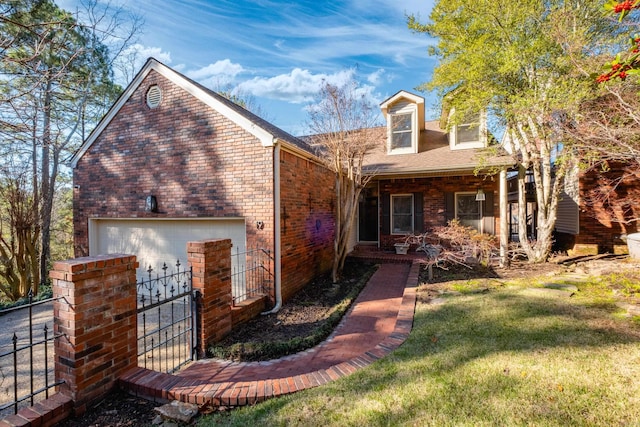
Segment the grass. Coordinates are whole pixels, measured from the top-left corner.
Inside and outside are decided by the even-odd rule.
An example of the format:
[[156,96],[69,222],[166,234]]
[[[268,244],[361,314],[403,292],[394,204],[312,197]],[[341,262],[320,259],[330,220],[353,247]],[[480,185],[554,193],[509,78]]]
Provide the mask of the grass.
[[389,356],[347,377],[323,386],[249,407],[205,417],[199,421],[199,426],[234,426],[257,425],[282,426],[400,426],[409,425],[432,426],[640,426],[640,324],[618,314],[614,305],[600,301],[611,299],[616,289],[634,290],[639,285],[617,280],[610,286],[612,278],[589,281],[579,290],[577,298],[561,297],[551,292],[529,292],[522,283],[504,283],[500,286],[487,286],[485,282],[466,282],[464,288],[482,287],[486,292],[444,293],[437,304],[417,303],[413,332],[406,342]]

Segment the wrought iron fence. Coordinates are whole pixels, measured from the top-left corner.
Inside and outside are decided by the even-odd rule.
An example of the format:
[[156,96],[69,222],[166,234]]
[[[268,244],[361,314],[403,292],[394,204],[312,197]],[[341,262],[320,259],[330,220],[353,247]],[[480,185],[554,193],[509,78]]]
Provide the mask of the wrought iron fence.
[[255,248],[244,251],[237,249],[235,253],[231,255],[231,262],[232,272],[231,276],[232,284],[232,293],[233,303],[236,304],[245,300],[250,297],[257,296],[266,295],[273,280],[273,276],[271,272],[272,257],[269,250],[259,248]]
[[196,335],[194,326],[196,322],[195,296],[192,289],[192,270],[182,268],[178,259],[175,272],[168,273],[169,269],[165,263],[161,269],[162,273],[156,273],[154,278],[154,271],[150,266],[147,270],[147,278],[139,281],[137,285],[138,303],[138,365],[153,370],[170,373],[174,372],[196,357]]
[[62,335],[53,333],[53,302],[59,297],[33,302],[33,294],[30,290],[27,304],[0,311],[0,321],[3,325],[0,335],[0,393],[2,400],[0,407],[0,416],[4,416],[9,412],[17,413],[20,407],[28,405],[32,406],[38,401],[48,398],[50,390],[64,382],[55,380],[55,371],[53,341]]

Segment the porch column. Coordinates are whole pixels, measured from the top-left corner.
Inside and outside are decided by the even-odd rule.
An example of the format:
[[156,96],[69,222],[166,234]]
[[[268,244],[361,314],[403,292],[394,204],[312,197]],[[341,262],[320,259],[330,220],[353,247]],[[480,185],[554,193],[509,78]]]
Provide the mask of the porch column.
[[508,243],[509,239],[508,232],[508,208],[507,171],[505,167],[500,171],[499,180],[499,199],[500,221],[500,265],[505,268],[509,263],[508,254]]

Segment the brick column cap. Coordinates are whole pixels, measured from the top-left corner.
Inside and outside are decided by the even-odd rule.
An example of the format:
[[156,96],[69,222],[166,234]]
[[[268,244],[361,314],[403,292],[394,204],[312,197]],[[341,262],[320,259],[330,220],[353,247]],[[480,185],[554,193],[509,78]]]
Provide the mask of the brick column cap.
[[52,270],[66,272],[75,273],[100,268],[115,266],[124,264],[135,263],[137,268],[136,256],[128,254],[110,254],[106,255],[101,255],[77,258],[63,261],[58,261],[54,262]]

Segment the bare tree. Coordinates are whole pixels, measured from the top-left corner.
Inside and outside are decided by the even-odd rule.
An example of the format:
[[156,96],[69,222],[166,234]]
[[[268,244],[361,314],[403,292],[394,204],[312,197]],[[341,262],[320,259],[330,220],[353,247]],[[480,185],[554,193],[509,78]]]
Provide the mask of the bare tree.
[[318,149],[327,166],[336,174],[336,226],[334,242],[334,261],[332,271],[332,280],[337,281],[348,253],[349,238],[352,232],[360,195],[363,189],[373,176],[363,174],[363,163],[365,156],[380,141],[375,138],[376,133],[374,127],[377,123],[379,115],[376,107],[369,99],[364,91],[360,89],[355,81],[351,81],[343,86],[337,86],[324,81],[315,103],[309,107],[309,128],[313,135],[309,140]]
[[597,97],[581,104],[579,110],[575,112],[571,118],[561,117],[559,122],[565,137],[569,139],[574,147],[581,152],[586,161],[592,166],[604,161],[626,162],[640,168],[640,84],[628,81],[618,84],[604,87],[604,93]]
[[640,84],[633,81],[624,81],[601,88],[603,92],[600,96],[583,103],[571,117],[560,116],[558,121],[561,132],[578,157],[582,159],[582,171],[596,174],[599,185],[588,192],[585,196],[588,210],[595,216],[606,212],[609,221],[621,223],[627,226],[640,221],[640,208],[636,205],[640,195],[637,188],[640,181]]
[[[38,213],[40,241],[39,280],[46,280],[50,259],[51,224],[58,178],[61,171],[62,159],[78,147],[84,138],[87,126],[97,122],[122,90],[113,81],[113,65],[118,55],[125,51],[139,29],[139,20],[134,17],[123,17],[121,11],[102,5],[95,0],[87,0],[75,14],[62,10],[50,0],[12,1],[1,7],[0,28],[0,147],[5,161],[30,165],[32,177],[28,190],[32,192],[33,210]],[[35,281],[32,285],[36,293],[39,283]]]

